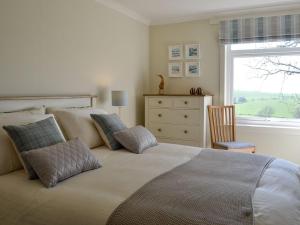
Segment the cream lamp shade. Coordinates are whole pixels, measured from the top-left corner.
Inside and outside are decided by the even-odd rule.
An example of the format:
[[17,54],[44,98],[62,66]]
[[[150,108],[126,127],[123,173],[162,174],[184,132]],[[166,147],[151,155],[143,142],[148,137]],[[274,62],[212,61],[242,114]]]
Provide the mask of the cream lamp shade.
[[112,91],[112,106],[119,106],[117,107],[127,106],[128,104],[128,92],[126,91]]

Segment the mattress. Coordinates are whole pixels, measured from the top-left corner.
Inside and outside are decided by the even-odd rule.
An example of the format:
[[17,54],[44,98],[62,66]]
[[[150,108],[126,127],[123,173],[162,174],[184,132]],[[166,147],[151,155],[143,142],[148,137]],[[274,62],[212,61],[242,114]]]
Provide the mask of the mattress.
[[[148,150],[144,154],[136,155],[123,150],[117,151],[111,151],[104,146],[90,151],[100,160],[103,167],[97,170],[86,172],[58,184],[55,188],[45,189],[38,180],[32,181],[28,180],[23,169],[0,177],[0,225],[100,225],[104,225],[115,208],[137,190],[152,179],[188,161],[200,152],[200,148],[169,144],[161,144]],[[278,224],[291,225],[300,224],[300,170],[299,166],[283,160],[275,160],[265,172],[255,193],[253,201],[256,225],[273,225]]]

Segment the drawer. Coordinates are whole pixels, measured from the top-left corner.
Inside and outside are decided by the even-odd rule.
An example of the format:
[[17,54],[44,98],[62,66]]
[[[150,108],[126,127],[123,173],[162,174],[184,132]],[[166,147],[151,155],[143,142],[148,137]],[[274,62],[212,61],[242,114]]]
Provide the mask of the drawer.
[[170,98],[158,97],[156,98],[150,98],[149,101],[149,107],[152,108],[167,108],[172,107],[172,99]]
[[200,125],[201,123],[201,114],[200,110],[175,110],[173,111],[172,112],[172,120],[174,124],[183,125]]
[[150,109],[149,112],[149,118],[150,122],[159,123],[169,123],[173,125],[200,125],[201,123],[201,115],[200,110],[177,110],[161,109],[157,108],[159,109]]
[[171,134],[170,137],[173,138],[184,140],[200,140],[202,136],[201,132],[199,127],[191,126],[173,126],[171,130],[170,129]]
[[150,109],[149,112],[149,119],[151,122],[160,123],[167,123],[171,121],[172,113],[172,111],[167,109]]
[[188,140],[169,139],[167,138],[158,138],[158,142],[163,143],[168,143],[172,144],[183,145],[197,147],[206,147],[202,145],[203,144],[198,141]]
[[202,136],[201,137],[201,132],[199,127],[191,126],[183,126],[165,125],[155,124],[151,124],[149,128],[149,129],[156,137],[161,138],[167,138],[183,140],[195,140],[200,141]]
[[153,124],[151,125],[148,128],[154,135],[155,136],[159,138],[168,138],[170,135],[170,127],[164,125]]
[[177,108],[188,108],[199,109],[201,107],[201,103],[199,98],[195,97],[178,97],[180,98],[175,98],[174,101],[174,107]]

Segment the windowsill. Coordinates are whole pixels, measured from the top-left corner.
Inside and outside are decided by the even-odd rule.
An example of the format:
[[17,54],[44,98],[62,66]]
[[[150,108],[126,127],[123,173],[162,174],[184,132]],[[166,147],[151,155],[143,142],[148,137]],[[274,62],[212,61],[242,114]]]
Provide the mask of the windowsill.
[[238,116],[237,119],[237,124],[242,125],[247,125],[260,127],[275,128],[283,128],[291,129],[295,128],[296,129],[300,129],[300,119],[286,119],[274,118],[270,118],[250,117],[244,117]]
[[277,134],[284,135],[295,135],[300,136],[300,127],[280,126],[276,125],[272,125],[254,124],[238,123],[237,126],[238,132],[245,132],[261,134],[272,134],[279,135]]

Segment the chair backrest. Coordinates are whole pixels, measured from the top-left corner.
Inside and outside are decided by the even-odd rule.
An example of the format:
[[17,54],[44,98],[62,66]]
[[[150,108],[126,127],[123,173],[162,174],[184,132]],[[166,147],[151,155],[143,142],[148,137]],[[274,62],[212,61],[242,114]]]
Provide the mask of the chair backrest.
[[235,108],[234,104],[229,106],[208,106],[208,110],[211,135],[211,141],[212,147],[214,147],[214,143],[219,142],[231,142],[236,141],[235,112]]

